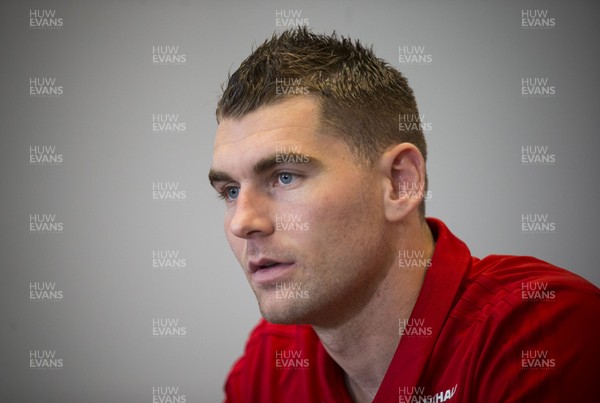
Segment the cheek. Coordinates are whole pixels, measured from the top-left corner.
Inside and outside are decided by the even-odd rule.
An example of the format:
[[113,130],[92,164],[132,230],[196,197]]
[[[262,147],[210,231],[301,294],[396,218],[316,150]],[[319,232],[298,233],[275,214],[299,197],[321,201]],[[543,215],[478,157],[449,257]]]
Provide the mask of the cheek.
[[354,186],[347,186],[323,193],[310,205],[311,217],[311,232],[314,231],[314,241],[322,246],[326,244],[331,248],[348,248],[359,247],[353,243],[359,242],[363,239],[372,237],[383,216],[380,206],[377,202],[377,190],[371,185],[360,186],[355,182]]

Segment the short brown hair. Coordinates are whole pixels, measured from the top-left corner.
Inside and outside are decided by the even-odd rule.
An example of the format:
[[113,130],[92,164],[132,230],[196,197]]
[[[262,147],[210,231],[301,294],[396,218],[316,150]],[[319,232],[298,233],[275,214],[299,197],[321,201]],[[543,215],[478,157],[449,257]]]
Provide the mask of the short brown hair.
[[[218,121],[227,118],[240,118],[263,106],[270,105],[292,96],[312,96],[319,102],[321,125],[331,129],[348,143],[359,162],[371,165],[386,149],[400,143],[406,142],[414,144],[426,160],[427,148],[420,122],[416,101],[405,77],[385,61],[375,56],[371,48],[364,47],[360,42],[338,36],[335,32],[330,36],[311,33],[306,27],[298,27],[273,36],[255,49],[228,78],[216,111]],[[417,124],[399,124],[404,118]],[[419,209],[424,217],[424,198]],[[282,85],[297,87],[282,91]],[[428,190],[426,177],[424,191]]]

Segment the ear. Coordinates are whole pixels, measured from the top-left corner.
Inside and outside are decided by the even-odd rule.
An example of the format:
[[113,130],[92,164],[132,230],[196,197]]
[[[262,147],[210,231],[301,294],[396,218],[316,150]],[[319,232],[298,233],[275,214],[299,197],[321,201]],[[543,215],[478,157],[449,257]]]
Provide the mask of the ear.
[[425,162],[423,157],[417,147],[410,143],[401,143],[386,151],[379,160],[379,167],[381,171],[384,188],[384,208],[386,219],[393,222],[402,220],[413,211],[418,214],[418,208],[424,196],[426,175],[425,172]]

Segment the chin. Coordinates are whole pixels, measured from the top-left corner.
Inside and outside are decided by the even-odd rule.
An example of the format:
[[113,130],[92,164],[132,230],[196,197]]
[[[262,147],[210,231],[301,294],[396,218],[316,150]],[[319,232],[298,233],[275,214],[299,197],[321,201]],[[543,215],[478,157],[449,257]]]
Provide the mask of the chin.
[[302,324],[298,322],[291,319],[292,318],[287,318],[279,316],[271,316],[262,314],[263,318],[267,321],[272,324],[285,325],[293,325]]
[[302,305],[290,304],[289,301],[285,304],[281,304],[281,301],[269,301],[265,304],[259,302],[259,309],[263,318],[269,322],[275,324],[287,325],[294,324],[305,324],[309,323],[308,307],[303,304]]

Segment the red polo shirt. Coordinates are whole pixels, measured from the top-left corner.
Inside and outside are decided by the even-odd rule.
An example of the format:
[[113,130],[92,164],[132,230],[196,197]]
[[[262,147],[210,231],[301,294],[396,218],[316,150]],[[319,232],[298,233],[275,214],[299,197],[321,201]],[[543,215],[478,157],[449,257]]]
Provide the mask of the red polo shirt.
[[[595,400],[600,394],[597,390],[600,361],[600,290],[581,277],[532,257],[505,256],[493,255],[483,259],[472,257],[466,245],[452,234],[441,221],[429,218],[428,222],[436,240],[436,247],[420,293],[410,319],[399,324],[399,331],[403,334],[374,402],[570,402]],[[352,402],[345,385],[343,371],[328,354],[310,325],[273,325],[262,319],[249,337],[244,354],[234,365],[225,384],[226,402]]]

